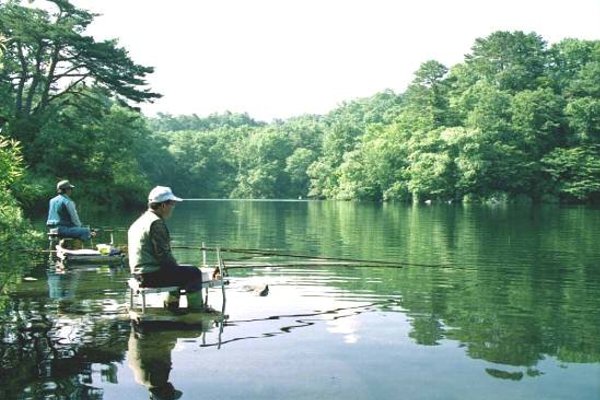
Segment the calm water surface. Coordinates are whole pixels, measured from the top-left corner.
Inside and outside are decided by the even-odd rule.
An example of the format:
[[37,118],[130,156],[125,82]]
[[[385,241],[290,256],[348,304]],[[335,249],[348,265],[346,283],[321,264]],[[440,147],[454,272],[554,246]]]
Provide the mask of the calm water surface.
[[[208,318],[201,323],[131,326],[126,310],[128,269],[116,268],[75,268],[62,272],[49,265],[33,266],[26,276],[13,278],[0,292],[0,305],[3,340],[0,344],[0,399],[148,399],[151,387],[178,390],[184,399],[600,399],[600,209],[553,207],[523,208],[442,205],[426,207],[362,203],[283,201],[190,201],[178,205],[169,223],[179,261],[198,264],[202,258],[198,245],[278,250],[288,253],[392,261],[398,264],[395,268],[306,265],[306,260],[294,259],[296,266],[278,266],[292,259],[259,257],[241,260],[247,263],[274,264],[268,268],[231,269],[225,310],[228,317],[224,323]],[[83,215],[85,221],[115,228],[114,240],[124,242],[124,230],[138,216],[134,213],[104,218]],[[257,296],[247,287],[268,284],[270,291],[267,297]],[[211,292],[208,303],[219,310],[222,305],[219,290]],[[228,263],[239,262],[240,254],[224,253]]]

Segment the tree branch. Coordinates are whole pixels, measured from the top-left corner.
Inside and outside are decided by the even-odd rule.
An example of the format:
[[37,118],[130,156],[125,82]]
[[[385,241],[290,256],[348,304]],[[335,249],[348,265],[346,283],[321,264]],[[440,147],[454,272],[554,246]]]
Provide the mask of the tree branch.
[[70,93],[74,94],[78,94],[80,93],[72,92],[72,89],[87,78],[87,76],[85,76],[71,83],[66,89],[59,93],[53,96],[49,96],[47,103],[48,104],[60,97],[66,94]]
[[[70,77],[81,76],[84,74],[71,74],[70,72],[78,70],[82,68],[88,67],[84,64],[80,64],[66,70],[66,71],[59,74],[55,74],[52,79],[52,82],[55,82],[62,78],[66,77]],[[87,72],[86,75],[88,74]]]
[[61,48],[60,43],[57,43],[54,48],[52,56],[51,62],[46,79],[46,84],[43,90],[42,96],[39,104],[35,109],[41,108],[42,110],[48,105],[51,85],[55,80],[54,74],[59,60],[59,56]]

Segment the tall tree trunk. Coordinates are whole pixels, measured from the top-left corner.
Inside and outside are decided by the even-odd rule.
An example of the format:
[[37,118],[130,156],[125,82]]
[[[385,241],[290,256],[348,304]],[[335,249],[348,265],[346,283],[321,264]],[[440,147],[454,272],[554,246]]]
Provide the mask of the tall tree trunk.
[[18,119],[22,115],[23,99],[23,95],[26,82],[27,78],[27,62],[26,62],[21,43],[17,43],[17,51],[19,60],[21,67],[17,90],[15,102],[15,113]]
[[45,109],[47,107],[49,100],[49,96],[51,85],[55,78],[55,73],[58,62],[61,47],[60,43],[57,43],[54,48],[52,55],[51,62],[46,78],[46,83],[44,87],[41,95],[41,99],[35,111],[38,112]]
[[35,61],[35,71],[32,78],[31,84],[29,85],[28,92],[23,111],[23,115],[30,115],[34,98],[39,84],[42,77],[41,66],[43,57],[44,45],[42,41],[38,41],[38,47],[36,52]]

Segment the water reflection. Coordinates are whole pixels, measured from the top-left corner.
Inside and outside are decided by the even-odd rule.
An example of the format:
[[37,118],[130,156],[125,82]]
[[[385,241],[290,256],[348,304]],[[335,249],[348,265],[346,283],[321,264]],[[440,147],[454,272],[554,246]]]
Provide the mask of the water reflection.
[[[324,324],[328,332],[342,337],[344,342],[349,344],[356,343],[360,337],[357,322],[362,314],[366,314],[397,310],[399,300],[387,299],[389,300],[364,303],[346,302],[341,306],[335,302],[321,302],[314,311],[294,314],[280,312],[276,314],[262,315],[251,318],[242,318],[230,319],[225,322],[228,334],[226,338],[220,340],[220,345],[224,346],[236,342],[261,340],[294,333],[298,331]],[[214,346],[214,344],[203,344],[202,347]],[[243,296],[242,293],[236,296]]]
[[[201,243],[246,248],[284,249],[289,253],[403,261],[431,267],[377,268],[308,267],[232,270],[227,297],[231,316],[221,339],[214,328],[209,343],[190,338],[203,336],[205,327],[194,330],[175,328],[135,333],[120,308],[126,300],[126,270],[98,268],[92,271],[31,272],[39,281],[26,283],[10,278],[0,299],[3,308],[0,380],[9,384],[0,389],[0,398],[11,398],[8,390],[34,398],[47,394],[115,398],[104,394],[101,381],[126,386],[134,378],[117,369],[126,355],[136,356],[142,365],[146,354],[149,368],[135,367],[140,391],[154,390],[172,396],[206,386],[207,376],[177,381],[173,377],[189,376],[205,359],[225,370],[234,370],[242,383],[231,385],[232,398],[266,398],[257,386],[274,391],[273,399],[290,385],[303,395],[306,389],[293,381],[299,375],[314,383],[315,393],[327,392],[331,385],[318,379],[341,367],[335,379],[350,381],[361,370],[358,383],[347,384],[349,398],[356,397],[362,387],[377,388],[371,398],[394,398],[401,380],[402,389],[422,390],[422,398],[440,398],[446,388],[457,398],[569,398],[560,391],[575,390],[574,398],[596,399],[600,387],[597,378],[600,366],[600,260],[598,250],[600,214],[597,210],[573,209],[527,209],[460,207],[412,207],[349,203],[185,202],[172,222],[176,243],[196,248]],[[241,291],[244,283],[259,276],[270,287],[269,297],[263,298]],[[182,366],[174,356],[179,341],[185,350],[202,348],[202,361],[190,356]],[[182,262],[198,263],[202,256],[196,249],[177,253]],[[386,370],[385,365],[403,365],[402,374]],[[309,361],[297,358],[298,348],[315,358]],[[153,357],[166,361],[154,372],[151,367]],[[423,383],[423,376],[441,377],[432,385]],[[239,356],[262,364],[239,365]],[[473,393],[461,392],[460,387],[473,388]],[[340,391],[327,398],[341,398]],[[133,372],[126,361],[124,370]]]
[[[117,305],[118,299],[105,297],[103,288],[114,287],[114,271],[96,267],[91,274],[80,270],[66,271],[57,270],[54,264],[49,268],[44,264],[26,270],[27,278],[20,281],[1,302],[0,325],[3,333],[0,348],[0,399],[37,399],[42,398],[103,399],[103,390],[98,384],[102,382],[117,382],[117,366],[124,358],[126,344],[123,335],[128,326],[118,316]],[[98,276],[105,278],[99,283]]]
[[[46,313],[43,306],[39,304],[22,304],[12,309],[10,323],[3,323],[4,340],[0,346],[2,362],[0,370],[0,379],[3,383],[0,389],[0,398],[7,399],[17,398],[24,399],[54,398],[91,399],[101,399],[104,391],[98,385],[99,381],[117,383],[116,378],[117,364],[123,360],[125,348],[122,336],[126,326],[120,321],[70,315],[54,315]],[[92,366],[97,363],[102,365],[97,378],[93,377]]]
[[175,322],[155,322],[133,323],[128,342],[128,363],[134,374],[135,381],[148,389],[151,399],[162,400],[173,400],[182,397],[182,392],[174,387],[169,378],[172,367],[172,361],[171,354],[179,339],[196,338],[211,329],[212,321],[206,320],[191,327]]
[[71,300],[74,298],[78,285],[79,275],[77,271],[67,271],[59,267],[55,268],[47,268],[47,280],[49,293],[48,294],[50,299],[62,301],[67,300]]

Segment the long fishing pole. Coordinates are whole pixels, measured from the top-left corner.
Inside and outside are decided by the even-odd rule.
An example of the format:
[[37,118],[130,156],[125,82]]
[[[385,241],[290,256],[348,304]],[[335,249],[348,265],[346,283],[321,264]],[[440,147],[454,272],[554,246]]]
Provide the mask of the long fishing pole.
[[400,269],[404,267],[398,264],[394,265],[372,264],[341,262],[324,262],[314,261],[316,262],[294,263],[256,263],[250,264],[244,263],[232,264],[228,262],[225,267],[226,270],[235,269],[271,268],[276,267],[298,268],[305,267],[338,267],[361,268],[387,268]]
[[[288,253],[278,250],[251,248],[233,248],[223,247],[191,246],[175,245],[171,248],[175,248],[206,251],[217,251],[218,248],[221,252],[226,252],[258,256],[275,256],[295,258],[301,258],[315,260],[323,260],[344,262],[354,264],[346,266],[379,267],[394,267],[396,268],[404,266],[429,267],[450,267],[452,264],[437,264],[415,263],[400,261],[373,260],[367,259],[360,259],[341,257]],[[96,231],[105,232],[126,232],[126,229],[116,228],[96,228]],[[244,268],[241,266],[232,266],[228,268]],[[274,266],[272,264],[264,266]],[[332,266],[335,264],[328,264]]]
[[121,228],[108,228],[98,227],[96,228],[92,228],[92,230],[94,230],[98,232],[127,232],[128,230],[129,229]]
[[[249,248],[235,248],[219,247],[219,251],[226,252],[244,254],[248,254],[264,256],[277,256],[295,258],[300,258],[318,260],[340,261],[344,262],[369,264],[373,266],[391,266],[395,267],[408,266],[431,267],[442,267],[451,266],[448,264],[436,264],[414,263],[398,261],[373,260],[326,256],[312,255],[292,253],[287,253],[282,251],[276,250]],[[171,246],[175,248],[208,251],[216,251],[217,247],[197,246]]]

